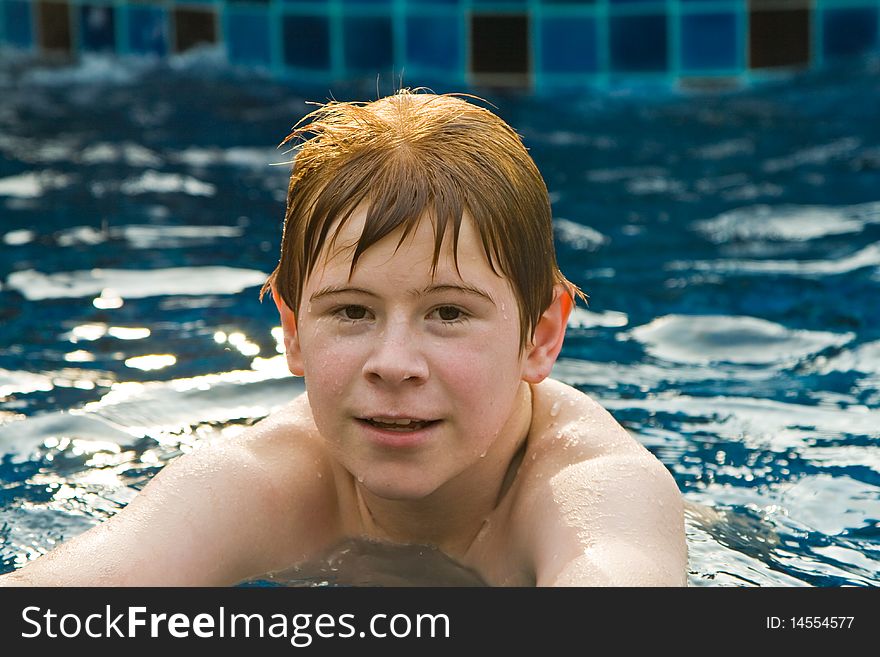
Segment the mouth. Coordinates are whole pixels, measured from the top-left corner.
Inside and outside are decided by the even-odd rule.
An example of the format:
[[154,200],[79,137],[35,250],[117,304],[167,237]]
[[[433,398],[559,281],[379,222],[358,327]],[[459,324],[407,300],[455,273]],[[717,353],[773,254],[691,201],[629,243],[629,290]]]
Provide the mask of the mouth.
[[425,420],[414,418],[367,417],[365,418],[357,418],[359,422],[381,430],[403,433],[411,432],[420,430],[440,422],[440,420]]

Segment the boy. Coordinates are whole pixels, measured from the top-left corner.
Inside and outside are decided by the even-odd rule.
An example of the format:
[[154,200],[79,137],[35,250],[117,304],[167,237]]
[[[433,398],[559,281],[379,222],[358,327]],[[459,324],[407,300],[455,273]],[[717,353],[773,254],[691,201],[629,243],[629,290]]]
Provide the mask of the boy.
[[207,445],[169,464],[120,514],[4,578],[3,584],[124,585],[231,585],[245,579],[292,569],[303,578],[337,546],[363,539],[382,545],[430,546],[489,585],[684,585],[687,561],[681,497],[669,472],[588,396],[548,377],[562,346],[567,319],[578,291],[556,268],[549,201],[545,183],[516,133],[494,114],[458,98],[404,90],[371,103],[329,103],[308,115],[284,142],[303,137],[291,174],[280,262],[267,283],[280,313],[289,370],[305,379],[307,391],[236,438]]

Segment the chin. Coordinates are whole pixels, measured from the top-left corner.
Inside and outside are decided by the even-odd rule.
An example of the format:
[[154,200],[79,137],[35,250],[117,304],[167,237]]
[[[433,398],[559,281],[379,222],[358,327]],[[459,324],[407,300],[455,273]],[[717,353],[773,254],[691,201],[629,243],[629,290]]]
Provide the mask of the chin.
[[428,497],[437,490],[438,486],[424,476],[411,478],[407,477],[391,476],[385,477],[374,475],[364,478],[360,484],[376,496],[384,499],[398,501],[415,501]]

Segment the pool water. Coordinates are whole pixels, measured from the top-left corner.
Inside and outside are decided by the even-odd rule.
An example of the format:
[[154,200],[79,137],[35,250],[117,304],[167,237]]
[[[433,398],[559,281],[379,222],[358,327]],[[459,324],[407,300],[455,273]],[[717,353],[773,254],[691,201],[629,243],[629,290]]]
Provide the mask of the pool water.
[[[689,583],[694,586],[874,586],[880,583],[880,190],[880,64],[869,60],[834,70],[727,93],[679,95],[647,89],[622,89],[549,101],[491,91],[481,92],[521,134],[549,184],[561,269],[590,295],[590,307],[576,310],[554,375],[595,397],[669,468],[688,503]],[[315,100],[375,97],[375,89],[298,89],[218,67],[209,55],[194,54],[162,64],[88,58],[72,69],[7,58],[0,66],[0,570],[9,571],[120,510],[163,465],[209,437],[235,435],[302,390],[283,365],[275,308],[258,300],[259,287],[277,260],[287,176],[286,155],[274,147]]]

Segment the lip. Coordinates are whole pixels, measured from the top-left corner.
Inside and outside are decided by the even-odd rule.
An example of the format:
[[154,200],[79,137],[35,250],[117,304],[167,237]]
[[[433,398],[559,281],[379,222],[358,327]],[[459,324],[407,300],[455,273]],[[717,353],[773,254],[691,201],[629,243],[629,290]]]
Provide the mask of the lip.
[[[361,418],[355,418],[355,422],[364,432],[369,441],[381,447],[400,449],[416,447],[430,440],[441,424],[442,420],[432,420],[430,424],[420,429],[411,431],[398,431],[377,427]],[[400,419],[410,418],[411,416],[378,415],[369,417],[378,417]]]

